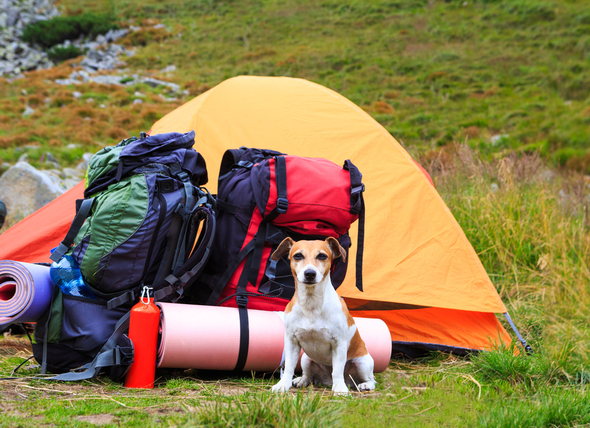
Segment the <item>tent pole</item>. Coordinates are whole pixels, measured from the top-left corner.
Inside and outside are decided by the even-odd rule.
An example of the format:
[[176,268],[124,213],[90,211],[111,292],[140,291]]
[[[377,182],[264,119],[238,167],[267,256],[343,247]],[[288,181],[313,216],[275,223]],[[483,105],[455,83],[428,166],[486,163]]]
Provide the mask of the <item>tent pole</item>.
[[529,355],[533,353],[533,351],[531,347],[521,335],[511,318],[507,311],[504,315],[514,332],[524,348],[527,354]]

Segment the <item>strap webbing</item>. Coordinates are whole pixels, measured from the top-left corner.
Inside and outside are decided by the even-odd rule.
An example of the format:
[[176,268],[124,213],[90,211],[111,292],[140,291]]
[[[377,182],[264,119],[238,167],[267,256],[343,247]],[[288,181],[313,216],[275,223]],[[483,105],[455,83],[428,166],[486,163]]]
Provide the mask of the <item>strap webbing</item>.
[[[176,301],[182,297],[185,291],[201,273],[210,256],[216,229],[216,221],[214,213],[207,207],[197,207],[194,211],[192,221],[204,221],[201,238],[199,237],[200,242],[197,248],[193,250],[191,255],[186,262],[177,269],[174,269],[173,274],[169,275],[163,280],[169,284],[162,287],[160,284],[155,284],[156,291],[154,297],[156,301]],[[185,241],[177,245],[186,245]],[[169,298],[176,293],[176,298]],[[195,225],[195,229],[199,228]]]
[[50,256],[51,261],[58,262],[69,249],[73,243],[78,233],[82,227],[91,210],[93,204],[94,198],[81,200],[81,204],[71,225],[64,239],[60,244],[53,252]]
[[253,266],[254,259],[254,254],[250,254],[246,260],[244,270],[241,275],[236,288],[236,300],[239,312],[240,328],[240,340],[238,356],[236,364],[234,368],[235,371],[242,371],[245,365],[247,359],[249,348],[249,322],[247,309],[248,297],[246,291],[248,281],[249,273],[254,267],[256,271],[258,271],[257,266]]
[[206,305],[215,305],[227,283],[239,265],[253,249],[256,242],[253,238],[238,254],[230,263],[224,272],[222,276],[217,282],[214,287],[213,290],[206,303]]
[[351,190],[350,203],[351,207],[350,212],[358,215],[358,227],[357,250],[356,264],[355,268],[356,274],[356,288],[363,292],[362,270],[363,264],[364,241],[365,229],[365,207],[363,195],[365,188],[362,182],[362,175],[358,169],[350,160],[346,160],[343,167],[345,170],[349,171],[351,184]]
[[240,340],[238,357],[234,371],[242,371],[245,366],[248,354],[249,348],[249,323],[248,316],[247,307],[238,306],[239,313],[240,327]]
[[267,225],[276,219],[279,215],[287,212],[289,204],[287,190],[287,177],[286,160],[284,156],[275,156],[275,178],[277,193],[277,200],[276,205],[273,209],[263,220],[260,225],[255,238],[256,242],[250,271],[248,279],[251,284],[256,286],[257,281],[264,248],[264,244],[266,240],[266,233]]
[[361,211],[359,215],[358,222],[357,255],[356,253],[356,265],[355,269],[356,273],[356,286],[359,291],[363,292],[363,279],[362,275],[363,267],[364,237],[365,233],[365,211],[364,200],[361,196]]
[[41,374],[47,374],[47,349],[48,335],[53,307],[54,302],[58,294],[58,287],[54,287],[52,295],[51,303],[49,308],[48,317],[45,324],[45,329],[43,341],[42,357],[41,368]]

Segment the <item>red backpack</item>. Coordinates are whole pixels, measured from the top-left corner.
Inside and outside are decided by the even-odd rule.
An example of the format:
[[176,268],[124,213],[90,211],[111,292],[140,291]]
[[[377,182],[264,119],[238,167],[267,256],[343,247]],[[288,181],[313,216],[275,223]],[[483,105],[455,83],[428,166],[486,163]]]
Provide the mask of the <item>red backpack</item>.
[[[193,288],[193,303],[239,307],[242,327],[242,341],[247,349],[247,308],[282,311],[294,294],[295,289],[288,258],[275,262],[269,258],[284,238],[290,237],[297,241],[303,239],[324,239],[329,236],[336,238],[347,251],[351,244],[348,231],[352,223],[359,219],[359,237],[356,266],[356,285],[362,292],[362,247],[364,231],[364,211],[362,175],[348,159],[342,168],[327,159],[292,156],[269,150],[241,148],[226,151],[222,160],[219,177],[216,216],[216,237],[211,249],[211,255],[203,273]],[[333,262],[331,273],[332,282],[335,288],[342,284],[348,263],[339,258]],[[241,369],[247,355],[247,350],[241,350],[236,369]]]

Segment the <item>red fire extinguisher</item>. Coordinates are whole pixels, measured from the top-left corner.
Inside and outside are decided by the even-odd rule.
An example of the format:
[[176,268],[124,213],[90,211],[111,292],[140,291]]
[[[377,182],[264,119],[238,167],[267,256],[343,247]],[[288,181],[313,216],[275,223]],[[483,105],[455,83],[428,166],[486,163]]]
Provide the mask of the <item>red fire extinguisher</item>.
[[141,299],[131,310],[129,330],[129,337],[133,343],[134,347],[134,361],[131,365],[125,379],[125,387],[134,388],[143,388],[148,389],[153,388],[155,377],[158,332],[160,317],[160,310],[154,303],[152,297],[149,297],[149,287],[143,287]]

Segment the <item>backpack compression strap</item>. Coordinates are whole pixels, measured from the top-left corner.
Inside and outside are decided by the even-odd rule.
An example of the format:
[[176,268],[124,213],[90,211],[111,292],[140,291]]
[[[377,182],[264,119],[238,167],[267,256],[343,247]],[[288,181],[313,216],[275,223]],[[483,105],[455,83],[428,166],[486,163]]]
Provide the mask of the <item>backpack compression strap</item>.
[[[189,287],[200,274],[209,258],[211,248],[215,235],[216,223],[215,216],[209,208],[204,207],[200,207],[195,211],[196,217],[204,220],[204,224],[199,246],[191,255],[185,264],[178,270],[172,274],[163,279],[169,285],[161,286],[155,283],[154,301],[176,301],[182,297],[185,289]],[[170,297],[176,295],[175,299]]]
[[358,169],[350,160],[346,160],[343,167],[345,170],[349,171],[351,183],[351,192],[350,203],[351,207],[350,212],[353,214],[358,215],[358,236],[356,266],[356,286],[361,292],[363,291],[362,270],[364,246],[365,222],[365,208],[363,194],[365,187],[362,181],[362,175]]
[[91,210],[93,204],[94,198],[80,200],[82,201],[78,209],[75,217],[64,239],[56,249],[52,253],[49,258],[55,262],[58,262],[69,249],[73,243],[79,231],[82,227]]

